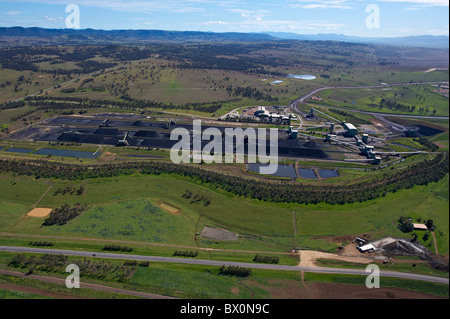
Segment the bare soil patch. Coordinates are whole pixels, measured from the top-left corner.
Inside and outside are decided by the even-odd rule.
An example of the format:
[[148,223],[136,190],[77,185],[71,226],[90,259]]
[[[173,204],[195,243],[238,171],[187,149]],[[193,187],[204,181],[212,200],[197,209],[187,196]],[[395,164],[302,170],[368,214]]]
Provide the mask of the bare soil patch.
[[298,266],[303,267],[317,267],[316,263],[317,259],[321,259],[338,260],[346,262],[366,264],[373,262],[373,259],[361,256],[346,256],[329,253],[322,252],[316,251],[299,251],[300,257],[300,262]]
[[364,239],[366,240],[370,240],[371,238],[370,234],[360,234],[358,235],[351,235],[337,236],[317,237],[313,238],[316,239],[323,239],[327,241],[340,244],[347,243],[352,243],[356,236]]
[[424,293],[420,292],[398,288],[383,287],[375,289],[368,289],[366,286],[362,285],[340,284],[336,283],[311,282],[306,284],[309,298],[330,299],[442,299],[442,298]]
[[213,228],[205,226],[201,232],[201,236],[206,239],[222,240],[227,241],[233,241],[238,239],[238,235],[229,231],[223,229],[217,228]]
[[26,214],[28,215],[26,216],[34,217],[38,217],[42,218],[47,216],[51,213],[52,209],[50,208],[35,208]]
[[182,210],[182,209],[175,206],[171,204],[164,201],[159,201],[157,204],[157,206],[168,212],[172,214],[177,215],[181,214]]
[[268,299],[442,299],[442,298],[424,293],[415,291],[398,288],[383,287],[375,289],[369,289],[364,285],[358,285],[334,283],[316,282],[305,282],[293,280],[270,279],[264,284],[258,283],[247,279],[244,283],[249,286],[265,290],[269,293]]
[[241,290],[237,287],[233,287],[231,288],[230,289],[231,293],[235,294],[233,295],[238,295],[240,291]]

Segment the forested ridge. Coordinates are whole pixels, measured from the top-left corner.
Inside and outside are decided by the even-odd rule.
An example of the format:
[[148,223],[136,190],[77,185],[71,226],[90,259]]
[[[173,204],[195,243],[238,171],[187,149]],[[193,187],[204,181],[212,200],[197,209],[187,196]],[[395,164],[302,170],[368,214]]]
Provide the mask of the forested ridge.
[[[88,109],[97,108],[109,108],[109,107],[134,110],[140,110],[148,108],[155,108],[181,110],[190,110],[202,112],[213,113],[221,109],[225,103],[238,100],[234,99],[226,101],[221,101],[198,103],[187,103],[179,105],[168,103],[157,102],[150,100],[133,99],[128,96],[122,96],[122,101],[117,101],[71,97],[47,97],[33,96],[25,99],[29,107],[35,107],[35,109],[30,111],[31,114],[35,111],[62,110]],[[0,110],[5,109],[12,109],[26,106],[25,101],[4,103],[0,105]]]
[[408,189],[416,185],[425,185],[432,182],[436,182],[443,178],[449,171],[449,155],[441,153],[432,158],[396,171],[387,173],[382,173],[375,179],[340,186],[332,185],[309,185],[298,183],[261,181],[210,171],[193,164],[183,165],[157,161],[139,162],[131,162],[116,164],[99,164],[88,166],[77,164],[62,163],[43,160],[30,160],[0,159],[0,172],[29,176],[35,176],[35,178],[53,178],[63,180],[80,180],[93,178],[112,177],[120,175],[129,175],[137,173],[152,175],[171,174],[190,178],[193,182],[204,183],[211,188],[222,189],[238,196],[273,202],[293,202],[305,204],[314,204],[322,202],[333,204],[341,204],[359,202],[370,200],[383,196],[390,192],[395,192],[401,189]]

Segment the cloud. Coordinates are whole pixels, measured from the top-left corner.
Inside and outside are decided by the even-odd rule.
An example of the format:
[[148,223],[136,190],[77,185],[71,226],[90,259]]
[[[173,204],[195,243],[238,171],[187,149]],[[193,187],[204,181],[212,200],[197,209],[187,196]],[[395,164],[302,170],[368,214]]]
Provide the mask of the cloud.
[[353,7],[350,2],[349,0],[297,0],[298,3],[290,5],[293,6],[291,7],[306,9],[331,9],[329,8],[336,9],[353,9]]
[[[211,0],[167,0],[163,1],[153,0],[148,1],[144,0],[132,0],[128,1],[122,0],[76,0],[75,3],[81,7],[91,7],[108,9],[125,12],[132,12],[149,13],[157,11],[180,12],[196,12],[205,11],[204,6],[209,4],[222,5],[227,1]],[[16,0],[16,2],[23,3],[35,3],[57,5],[68,5],[74,3],[74,0]],[[5,2],[10,0],[0,0],[0,2]]]
[[209,21],[203,24],[208,25],[225,25],[228,23],[224,21]]
[[45,16],[44,18],[49,21],[63,21],[64,19],[63,17],[53,18],[54,17]]
[[379,0],[377,1],[384,2],[401,3],[414,4],[424,6],[449,6],[449,0]]
[[19,15],[23,13],[23,11],[9,11],[4,13],[7,15],[14,16]]

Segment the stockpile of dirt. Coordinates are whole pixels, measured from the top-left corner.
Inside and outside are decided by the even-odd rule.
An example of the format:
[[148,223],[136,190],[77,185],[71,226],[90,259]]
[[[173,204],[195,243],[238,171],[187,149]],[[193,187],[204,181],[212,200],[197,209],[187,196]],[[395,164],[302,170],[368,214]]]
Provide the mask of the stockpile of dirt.
[[383,251],[387,255],[392,255],[415,256],[419,256],[420,258],[427,259],[431,258],[432,253],[425,247],[416,242],[412,242],[402,239],[399,239],[377,248]]
[[201,236],[206,239],[222,240],[227,241],[233,241],[238,239],[238,235],[229,231],[223,229],[217,228],[213,228],[205,226],[201,232]]

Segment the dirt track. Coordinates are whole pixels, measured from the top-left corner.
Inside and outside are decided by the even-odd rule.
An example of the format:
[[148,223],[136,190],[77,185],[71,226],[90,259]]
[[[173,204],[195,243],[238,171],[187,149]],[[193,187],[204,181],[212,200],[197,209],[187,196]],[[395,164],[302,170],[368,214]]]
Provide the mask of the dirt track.
[[[88,283],[81,282],[81,288],[85,288],[109,292],[119,294],[129,295],[149,299],[174,299],[174,298],[166,296],[155,294],[135,291],[106,286]],[[34,275],[26,275],[22,273],[14,271],[4,270],[0,270],[0,274],[19,277],[33,279],[41,281],[48,282],[56,284],[65,285],[65,279],[44,276]],[[26,287],[29,290],[25,292],[40,294],[38,291],[33,292]],[[60,298],[62,297],[59,295],[53,297]],[[74,297],[79,299],[83,297]],[[18,288],[16,289],[10,289],[13,290],[17,290]]]
[[373,262],[373,259],[367,257],[349,256],[339,255],[330,253],[326,253],[317,251],[299,251],[300,258],[300,262],[298,266],[305,267],[318,267],[316,264],[317,259],[323,259],[340,260],[346,262],[351,262],[355,263],[368,264]]

